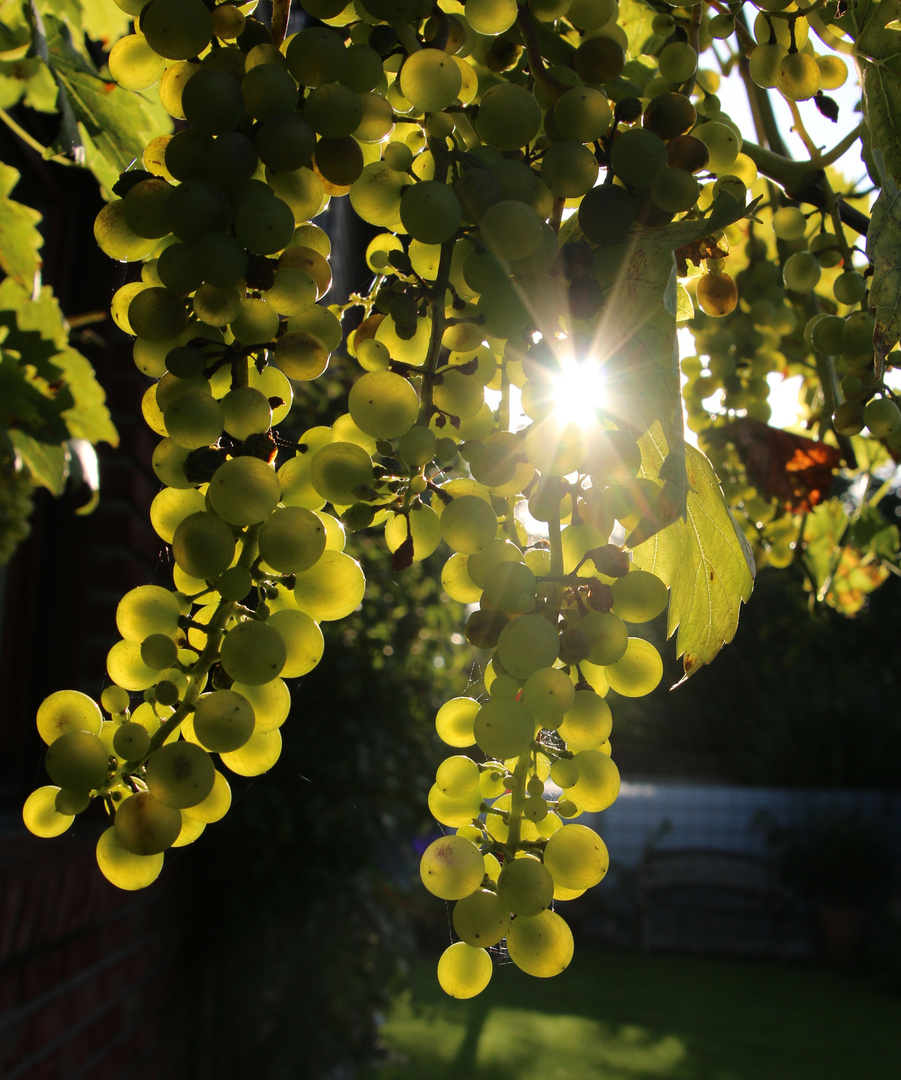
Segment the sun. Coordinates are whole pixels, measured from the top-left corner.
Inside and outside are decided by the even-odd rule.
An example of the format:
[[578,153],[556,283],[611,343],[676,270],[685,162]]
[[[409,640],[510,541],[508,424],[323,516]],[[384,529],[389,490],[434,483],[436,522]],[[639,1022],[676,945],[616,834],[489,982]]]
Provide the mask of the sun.
[[603,371],[596,358],[580,361],[565,355],[560,358],[560,374],[555,377],[553,388],[554,413],[559,419],[586,429],[597,426],[598,422],[597,410],[603,403],[605,385]]

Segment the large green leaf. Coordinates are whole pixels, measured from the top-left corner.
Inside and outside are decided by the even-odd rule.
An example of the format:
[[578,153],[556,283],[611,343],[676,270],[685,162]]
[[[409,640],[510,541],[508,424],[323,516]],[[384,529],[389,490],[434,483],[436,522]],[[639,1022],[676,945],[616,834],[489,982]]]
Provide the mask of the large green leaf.
[[[633,230],[623,243],[597,250],[595,273],[604,295],[604,304],[592,345],[605,376],[605,408],[618,427],[625,427],[640,435],[658,421],[668,451],[658,477],[666,483],[658,501],[641,521],[626,542],[635,545],[678,517],[684,517],[688,487],[685,468],[680,373],[675,329],[680,310],[675,252],[744,217],[753,207],[744,207],[726,193],[719,198],[707,217],[686,219],[663,226]],[[560,233],[562,241],[581,236],[575,216]]]
[[659,43],[663,40],[654,36],[652,29],[652,24],[656,11],[643,0],[620,0],[617,22],[627,35],[629,51],[634,58],[647,51],[649,45],[655,42]]
[[42,238],[36,227],[41,220],[41,214],[32,208],[14,201],[9,197],[20,178],[19,171],[0,162],[0,268],[15,281],[29,289],[33,288],[35,277],[41,265],[39,255]]
[[62,495],[69,473],[69,451],[66,442],[50,443],[42,442],[20,431],[14,430],[10,432],[11,440],[19,456],[31,472],[31,479],[35,484],[44,486],[54,495]]
[[875,163],[882,180],[881,190],[873,207],[866,245],[867,256],[873,268],[873,275],[870,292],[870,303],[875,315],[874,345],[878,372],[882,372],[886,357],[901,338],[901,200],[898,187],[890,175],[886,174],[883,167],[883,155],[877,151],[875,155]]
[[873,151],[882,151],[887,172],[896,182],[901,181],[901,33],[887,26],[901,19],[901,0],[851,0],[847,6],[847,13],[835,23],[855,41],[857,62],[863,94],[863,108],[869,131],[869,138]]
[[[689,445],[686,449],[686,468],[689,484],[686,518],[668,526],[633,550],[635,565],[659,576],[670,588],[667,635],[676,634],[677,655],[681,655],[686,678],[711,661],[736,632],[741,602],[750,599],[756,567],[750,547],[735,523],[710,462],[698,449]],[[666,446],[660,427],[656,426],[639,441],[642,448],[642,474],[652,478],[657,476],[665,458]]]
[[48,113],[55,112],[59,89],[53,76],[46,64],[38,57],[31,56],[20,59],[0,62],[0,108],[10,109],[20,102],[38,111]]
[[4,426],[28,431],[43,442],[57,442],[72,437],[118,445],[118,436],[105,403],[105,393],[95,377],[91,363],[69,345],[67,326],[52,290],[45,285],[35,297],[9,278],[0,283],[0,326],[5,328],[2,398],[4,407],[0,419]]

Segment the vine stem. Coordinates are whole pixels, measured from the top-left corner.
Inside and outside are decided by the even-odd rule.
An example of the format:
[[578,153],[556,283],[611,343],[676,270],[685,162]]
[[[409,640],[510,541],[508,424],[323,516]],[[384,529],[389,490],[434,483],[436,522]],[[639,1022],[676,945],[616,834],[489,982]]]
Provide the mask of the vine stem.
[[272,7],[271,30],[273,43],[279,49],[285,38],[290,17],[291,5],[291,0],[272,0]]
[[455,237],[441,245],[441,250],[434,288],[430,302],[431,331],[426,360],[423,366],[423,380],[418,423],[424,426],[428,426],[433,407],[433,396],[434,376],[438,367],[441,345],[446,323],[446,301],[451,263],[455,242]]
[[527,6],[520,6],[516,22],[522,34],[527,56],[530,72],[534,80],[554,102],[570,88],[549,74],[543,60],[532,15]]
[[513,775],[513,787],[511,797],[510,818],[505,849],[507,856],[513,860],[521,839],[521,825],[526,793],[526,785],[531,755],[531,751],[527,751],[518,758]]
[[786,98],[793,120],[793,125],[792,129],[801,139],[810,156],[812,161],[816,161],[819,157],[820,151],[807,131],[800,113],[797,103],[790,99]]
[[[183,699],[170,717],[164,721],[152,737],[147,754],[138,763],[127,763],[122,770],[123,774],[133,771],[163,746],[170,735],[177,730],[181,723],[193,708],[200,695],[206,676],[219,655],[219,646],[228,620],[235,610],[236,602],[221,600],[207,627],[207,642],[188,676],[188,686]],[[258,555],[258,538],[262,522],[248,528],[237,565],[249,570]]]
[[[562,543],[562,537],[558,497],[554,510],[548,522],[548,536],[550,547],[551,562],[550,569],[550,577],[558,579],[564,576],[564,565]],[[557,478],[557,495],[560,495],[560,482]]]
[[[49,152],[46,148],[17,123],[7,111],[0,107],[0,118],[22,141],[43,158],[46,158]],[[68,164],[68,160],[63,156],[59,155],[55,155],[50,159]]]

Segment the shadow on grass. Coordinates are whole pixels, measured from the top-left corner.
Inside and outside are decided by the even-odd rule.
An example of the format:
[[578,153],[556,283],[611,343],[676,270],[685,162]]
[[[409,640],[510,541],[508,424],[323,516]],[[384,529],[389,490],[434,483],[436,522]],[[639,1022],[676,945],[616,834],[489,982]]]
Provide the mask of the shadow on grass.
[[773,962],[727,961],[684,957],[582,954],[562,976],[551,980],[530,979],[511,965],[499,966],[487,990],[475,1000],[459,1002],[445,998],[437,986],[432,965],[417,967],[412,987],[397,999],[383,1031],[396,1060],[366,1075],[372,1080],[616,1080],[894,1080],[901,1076],[901,998],[880,992],[853,974],[821,968],[788,966]]

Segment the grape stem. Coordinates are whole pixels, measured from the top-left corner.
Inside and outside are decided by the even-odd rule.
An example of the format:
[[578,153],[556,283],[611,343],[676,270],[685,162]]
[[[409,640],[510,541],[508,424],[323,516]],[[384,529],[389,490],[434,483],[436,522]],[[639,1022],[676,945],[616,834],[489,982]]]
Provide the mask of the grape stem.
[[445,311],[451,261],[456,240],[452,238],[441,245],[441,251],[436,278],[431,294],[430,304],[431,330],[427,354],[423,369],[422,389],[418,423],[427,427],[434,409],[433,398],[433,391],[435,375],[438,369],[442,338],[447,325]]
[[528,7],[520,6],[516,20],[522,34],[527,56],[529,68],[533,79],[548,95],[553,102],[557,101],[570,87],[562,83],[548,73],[542,57],[533,19]]
[[271,30],[274,47],[279,48],[284,41],[290,17],[291,0],[273,0],[272,5]]
[[[148,751],[139,761],[126,763],[122,768],[122,774],[132,772],[162,747],[170,735],[176,731],[189,712],[193,710],[200,695],[204,679],[219,656],[219,646],[227,622],[235,610],[236,602],[221,600],[206,629],[207,641],[188,677],[188,686],[183,699],[174,712],[160,727],[152,737]],[[242,550],[237,565],[249,571],[258,553],[258,538],[262,523],[248,527],[244,538]]]
[[512,861],[519,846],[521,838],[521,825],[526,793],[526,784],[531,756],[531,752],[526,752],[519,756],[513,775],[513,787],[511,795],[510,818],[505,849],[506,854]]

